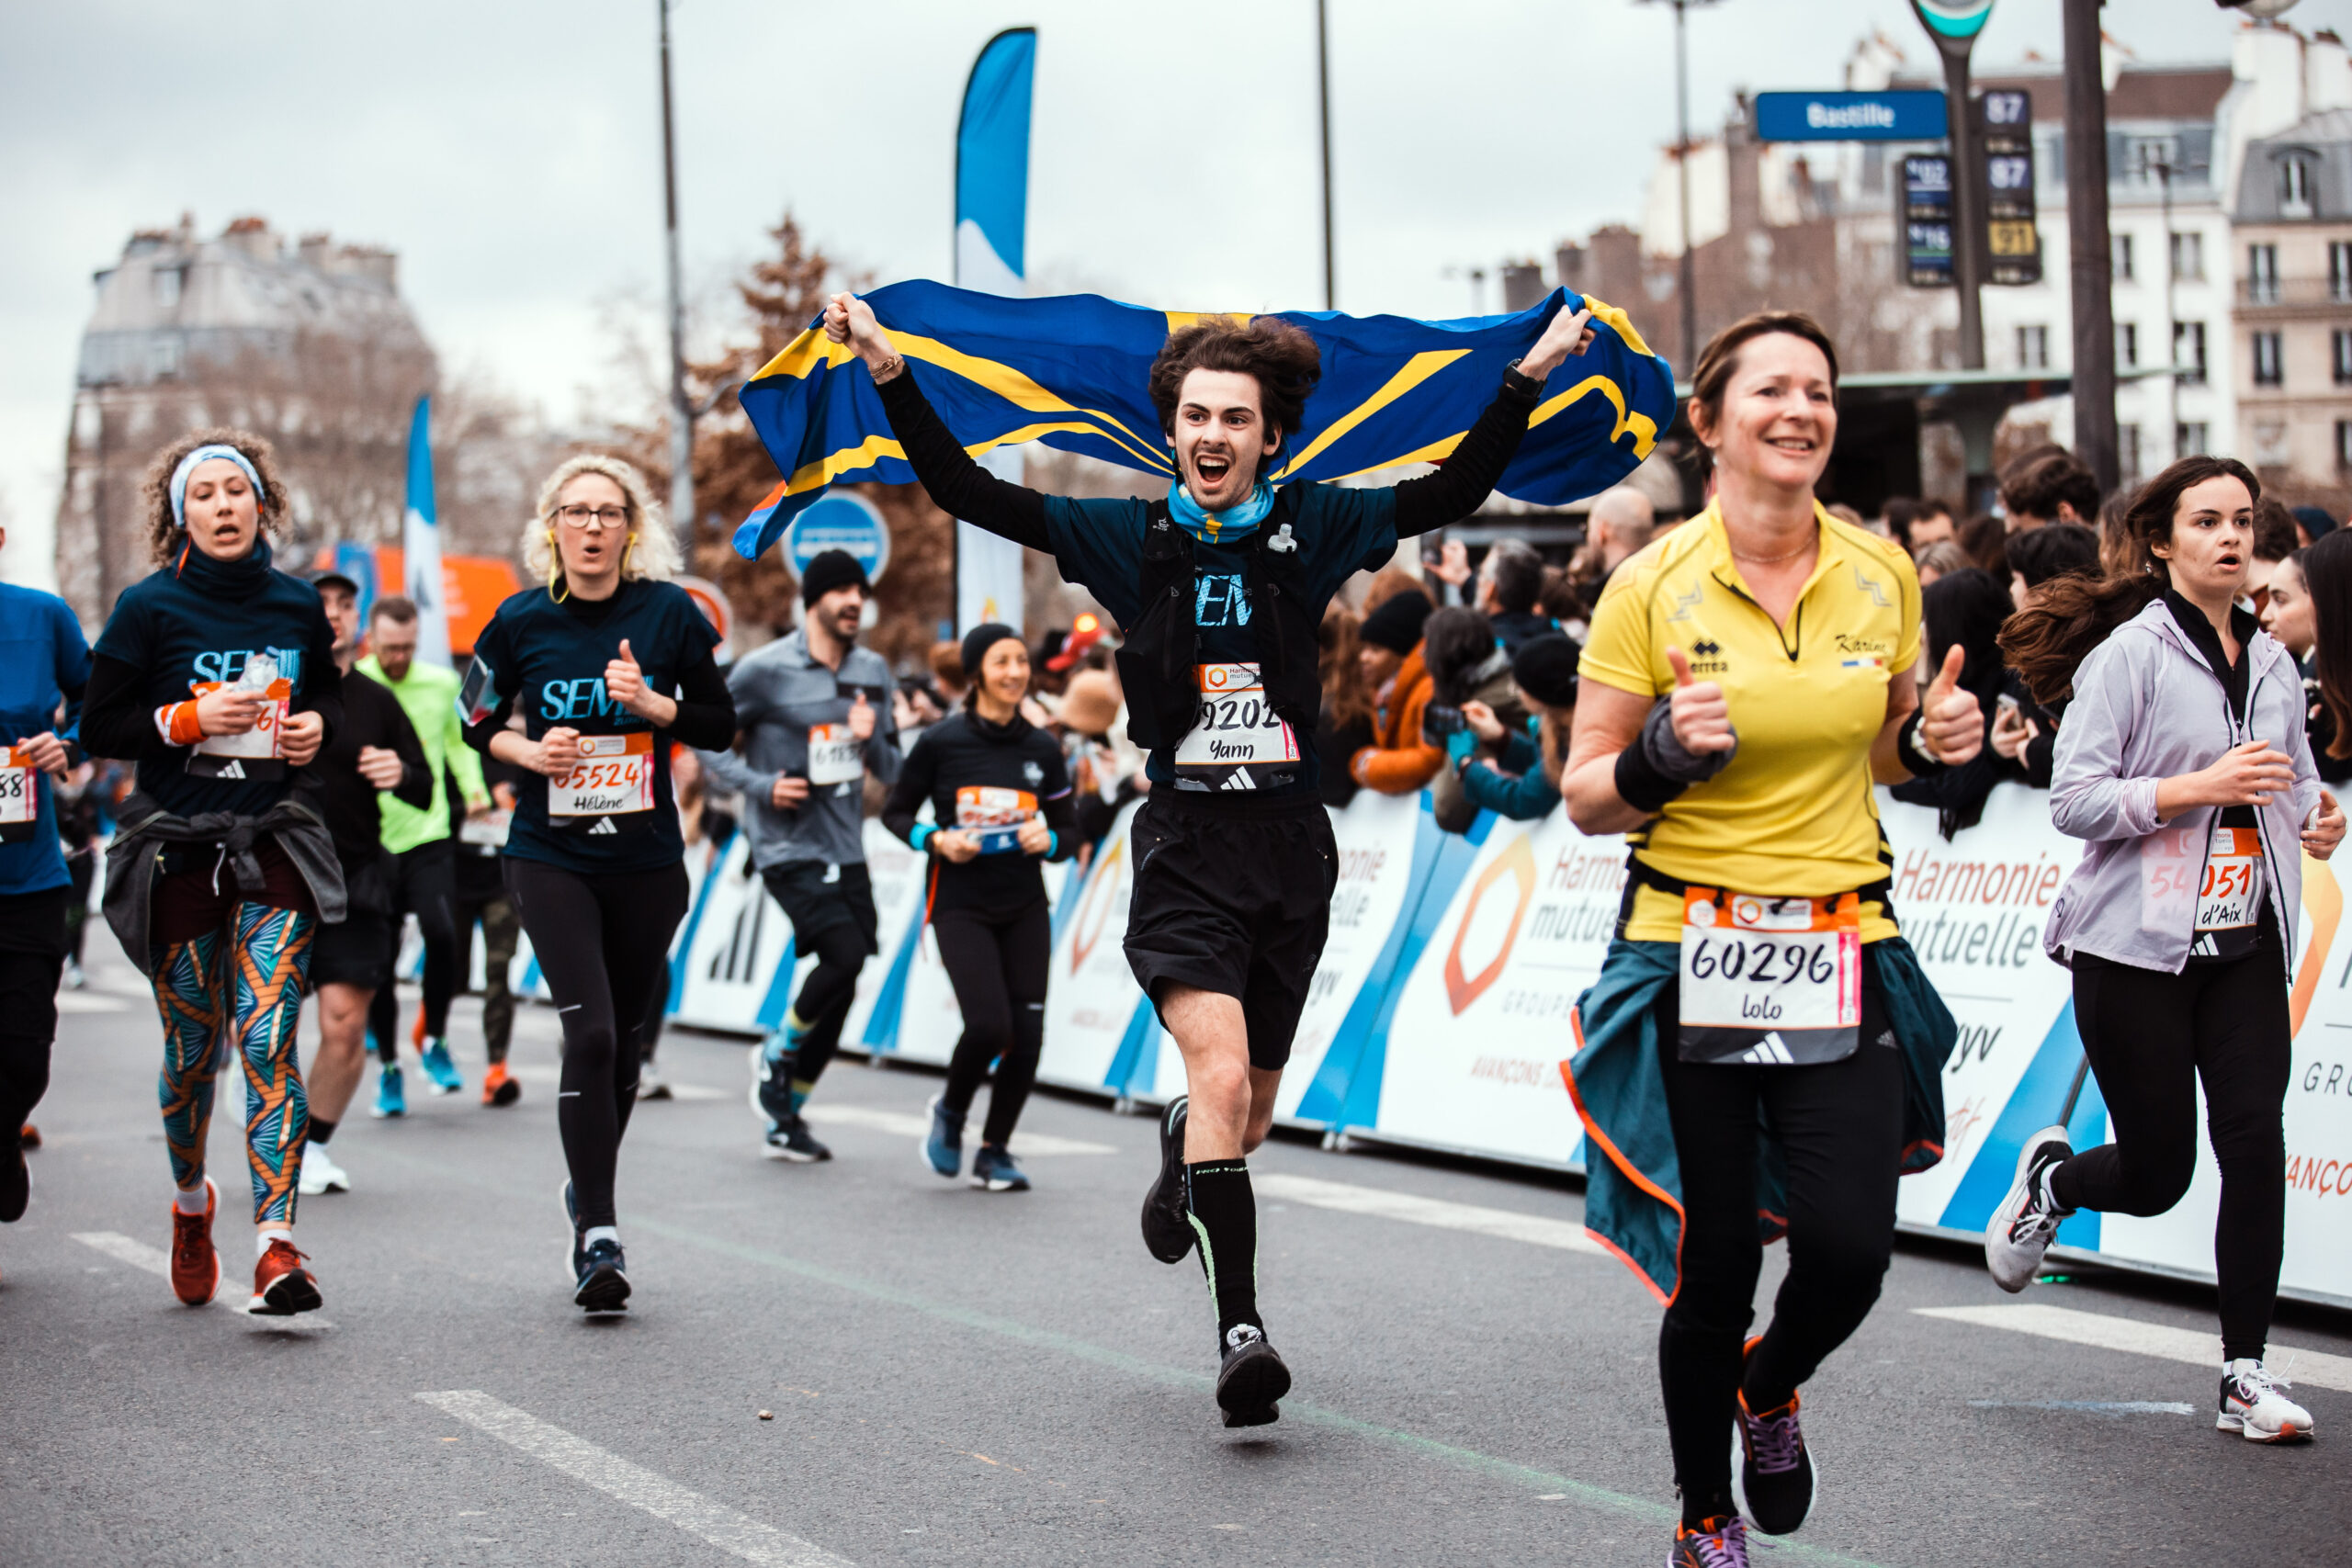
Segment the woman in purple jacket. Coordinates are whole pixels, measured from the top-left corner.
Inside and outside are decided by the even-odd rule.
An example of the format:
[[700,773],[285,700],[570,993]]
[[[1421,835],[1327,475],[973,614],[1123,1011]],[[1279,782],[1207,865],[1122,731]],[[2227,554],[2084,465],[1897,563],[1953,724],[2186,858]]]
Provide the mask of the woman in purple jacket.
[[2061,1223],[2078,1209],[2154,1216],[2186,1194],[2195,1167],[2197,1084],[2201,1078],[2222,1182],[2215,1246],[2223,1350],[2217,1426],[2265,1443],[2309,1438],[2312,1422],[2262,1362],[2279,1274],[2284,1216],[2282,1106],[2290,1071],[2290,972],[2300,899],[2300,852],[2326,860],[2346,833],[2346,817],[2320,784],[2306,738],[2301,682],[2293,659],[2237,604],[2252,558],[2256,478],[2233,459],[2197,456],[2173,464],[2132,500],[2124,523],[2143,570],[2102,580],[2060,578],[2005,629],[2000,643],[2040,701],[2073,696],[2054,754],[2051,803],[2054,825],[2087,847],[2054,904],[2044,948],[2072,970],[2076,1024],[2113,1125],[2114,1142],[2075,1154],[2062,1125],[2026,1139],[2013,1187],[1986,1228],[1987,1266],[2002,1288],[2016,1292],[2033,1279]]

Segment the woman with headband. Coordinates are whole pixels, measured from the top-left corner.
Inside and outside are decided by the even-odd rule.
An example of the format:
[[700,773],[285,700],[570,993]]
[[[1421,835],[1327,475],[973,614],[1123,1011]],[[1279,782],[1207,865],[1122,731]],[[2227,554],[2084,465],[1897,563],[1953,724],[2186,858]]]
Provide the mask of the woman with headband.
[[614,457],[583,454],[560,463],[542,487],[520,554],[547,584],[506,598],[481,635],[459,698],[469,744],[496,761],[525,770],[503,857],[506,889],[559,1010],[565,1045],[556,1115],[570,1177],[562,1190],[574,1303],[591,1314],[624,1310],[631,1289],[617,1228],[615,1187],[617,1154],[638,1093],[642,1056],[668,993],[668,945],[690,902],[684,845],[669,769],[672,742],[714,750],[733,743],[736,708],[713,657],[719,637],[685,592],[667,580],[680,564],[680,548],[636,468]]
[[267,535],[284,517],[288,500],[266,442],[238,430],[214,430],[185,437],[159,456],[144,481],[155,572],[121,593],[96,646],[81,733],[93,754],[136,761],[136,784],[107,855],[107,917],[131,962],[151,978],[163,1024],[164,1057],[159,1089],[175,1190],[170,1277],[180,1301],[200,1306],[213,1299],[220,1270],[210,1231],[219,1194],[203,1164],[217,1071],[232,1047],[243,1055],[247,1089],[246,1131],[258,1258],[249,1312],[277,1316],[317,1309],[322,1297],[292,1235],[308,1113],[295,1043],[315,924],[344,918],[345,889],[308,767],[342,716],[341,678],[316,591],[273,567]]

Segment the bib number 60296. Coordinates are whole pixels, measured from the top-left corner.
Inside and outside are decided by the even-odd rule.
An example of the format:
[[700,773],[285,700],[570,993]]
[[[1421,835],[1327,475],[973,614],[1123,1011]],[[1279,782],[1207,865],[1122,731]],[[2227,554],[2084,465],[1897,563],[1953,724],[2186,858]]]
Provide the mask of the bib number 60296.
[[1725,939],[1700,935],[1690,956],[1690,970],[1696,978],[1746,979],[1750,985],[1796,985],[1827,986],[1838,976],[1831,942],[1803,939],[1781,943],[1770,938]]

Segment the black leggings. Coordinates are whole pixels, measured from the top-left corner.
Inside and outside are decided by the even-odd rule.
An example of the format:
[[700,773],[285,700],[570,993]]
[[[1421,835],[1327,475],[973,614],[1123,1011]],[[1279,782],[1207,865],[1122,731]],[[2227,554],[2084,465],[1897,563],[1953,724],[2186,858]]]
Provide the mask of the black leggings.
[[63,963],[63,954],[0,950],[0,1149],[14,1148],[25,1121],[46,1092],[57,1016],[55,999]]
[[559,1011],[565,1042],[557,1115],[581,1227],[615,1224],[614,1187],[617,1150],[634,1104],[645,1021],[667,994],[667,947],[689,903],[688,881],[682,863],[646,871],[581,874],[540,862],[509,857],[503,863],[507,889]]
[[2281,1110],[2292,1069],[2290,999],[2278,937],[2267,925],[2262,947],[2234,963],[2189,964],[2177,976],[2077,954],[2072,963],[2076,1023],[2112,1124],[2114,1141],[2077,1155],[2060,1166],[2051,1180],[2056,1198],[2069,1207],[2146,1216],[2168,1212],[2187,1192],[2196,1163],[2196,1085],[2203,1079],[2210,1137],[2222,1174],[2214,1256],[2224,1359],[2262,1357],[2275,1303],[2283,1242],[2285,1159]]
[[941,958],[950,977],[965,1025],[949,1064],[944,1105],[959,1114],[967,1111],[992,1062],[999,1064],[982,1142],[1002,1149],[1007,1145],[1034,1084],[1041,1051],[1051,935],[1047,904],[1040,898],[1008,917],[968,908],[942,911],[932,922]]
[[[1658,1007],[1659,1049],[1686,1208],[1679,1288],[1660,1326],[1660,1380],[1685,1522],[1734,1512],[1729,1458],[1736,1395],[1745,1387],[1753,1410],[1777,1408],[1860,1325],[1875,1303],[1892,1253],[1902,1136],[1904,1071],[1871,965],[1866,964],[1860,1046],[1842,1062],[1791,1066],[1684,1063],[1678,1058],[1679,992],[1670,986]],[[1742,1358],[1762,1260],[1757,1170],[1759,1118],[1768,1118],[1786,1157],[1788,1268],[1769,1325],[1752,1357]]]
[[[393,904],[390,926],[391,956],[386,973],[397,964],[404,914],[415,915],[423,945],[422,1020],[426,1038],[445,1038],[450,1002],[458,980],[455,881],[455,844],[446,840],[423,845],[390,857]],[[370,1004],[368,1025],[382,1062],[396,1066],[399,1004],[397,976],[377,989]]]

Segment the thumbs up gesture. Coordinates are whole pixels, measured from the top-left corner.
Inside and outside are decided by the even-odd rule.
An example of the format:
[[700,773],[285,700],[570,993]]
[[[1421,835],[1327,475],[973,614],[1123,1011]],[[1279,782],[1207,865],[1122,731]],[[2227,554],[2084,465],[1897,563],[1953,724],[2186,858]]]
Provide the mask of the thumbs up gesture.
[[607,663],[604,678],[607,696],[615,703],[631,712],[659,723],[665,722],[668,715],[648,705],[650,698],[666,711],[671,705],[648,690],[641,668],[634,658],[628,638],[620,641],[617,656]]
[[1725,696],[1719,682],[1695,681],[1685,653],[1679,648],[1669,648],[1666,653],[1676,682],[1669,701],[1669,716],[1676,739],[1688,751],[1699,757],[1729,750],[1737,743],[1730,722]]
[[1958,685],[1964,660],[1963,649],[1956,643],[1948,649],[1943,663],[1923,695],[1919,739],[1923,750],[1932,758],[1946,764],[1958,764],[1972,760],[1981,749],[1984,739],[1984,717],[1976,698]]
[[876,721],[876,714],[865,693],[861,689],[857,693],[848,716],[848,724],[853,739],[862,744],[871,739],[875,731]]

